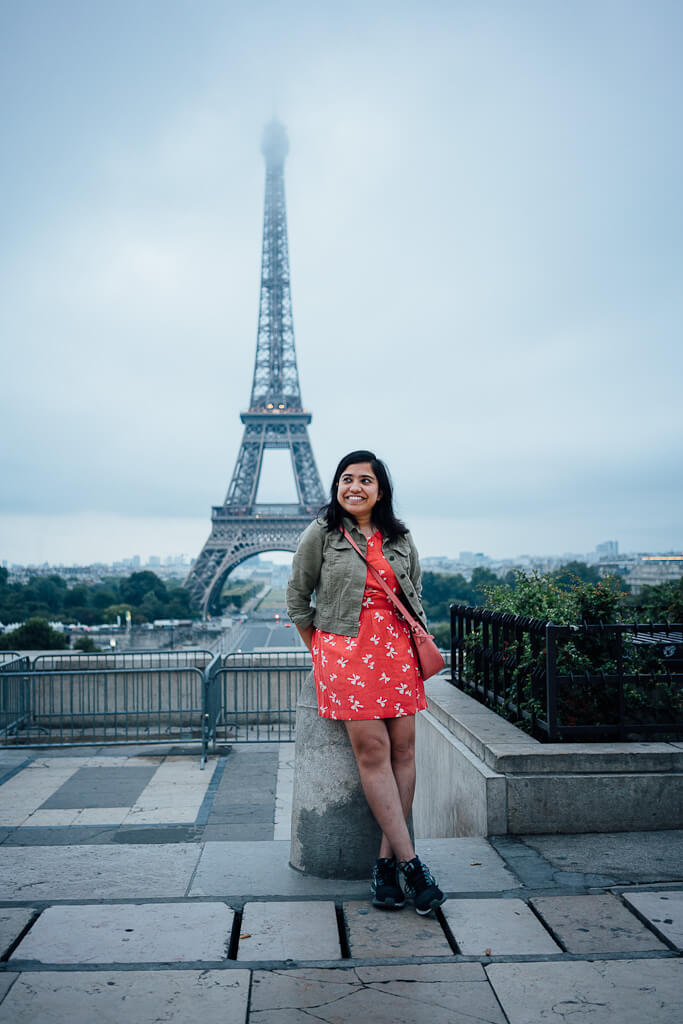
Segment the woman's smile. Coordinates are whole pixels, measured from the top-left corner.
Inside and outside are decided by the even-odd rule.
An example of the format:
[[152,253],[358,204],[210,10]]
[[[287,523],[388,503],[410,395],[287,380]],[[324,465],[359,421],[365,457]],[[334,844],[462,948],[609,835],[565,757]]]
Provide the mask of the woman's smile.
[[359,513],[363,520],[369,521],[373,509],[381,497],[376,477],[369,462],[348,465],[338,480],[337,496],[339,503],[344,510],[351,513],[358,520]]

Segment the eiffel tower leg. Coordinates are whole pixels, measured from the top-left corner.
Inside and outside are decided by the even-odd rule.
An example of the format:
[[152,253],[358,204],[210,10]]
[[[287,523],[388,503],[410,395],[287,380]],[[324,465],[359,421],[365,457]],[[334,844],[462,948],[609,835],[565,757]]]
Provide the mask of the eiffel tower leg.
[[218,508],[211,534],[191,571],[185,584],[200,607],[204,617],[220,613],[220,596],[227,577],[237,566],[250,557],[269,551],[295,551],[300,534],[310,522],[309,517],[292,517],[284,519],[273,517],[254,518],[250,516],[219,516],[223,510]]

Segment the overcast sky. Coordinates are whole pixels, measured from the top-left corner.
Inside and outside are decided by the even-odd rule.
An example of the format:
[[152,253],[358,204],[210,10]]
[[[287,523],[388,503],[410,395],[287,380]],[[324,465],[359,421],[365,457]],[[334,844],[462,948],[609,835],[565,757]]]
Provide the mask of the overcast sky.
[[[676,0],[453,0],[449,2],[231,3],[226,0],[6,0],[0,4],[1,254],[0,334],[2,345],[0,561],[79,561],[199,550],[210,532],[210,507],[224,500],[242,435],[239,413],[249,401],[256,341],[264,177],[260,143],[264,124],[277,112],[290,136],[286,183],[296,345],[304,404],[314,413],[309,433],[326,488],[339,455],[355,447],[374,447],[392,470],[399,510],[414,531],[421,553],[455,555],[464,548],[500,555],[591,551],[600,540],[617,539],[622,550],[680,550],[683,543],[681,441],[683,266],[681,99],[683,92],[683,6]],[[289,494],[274,454],[261,498]]]

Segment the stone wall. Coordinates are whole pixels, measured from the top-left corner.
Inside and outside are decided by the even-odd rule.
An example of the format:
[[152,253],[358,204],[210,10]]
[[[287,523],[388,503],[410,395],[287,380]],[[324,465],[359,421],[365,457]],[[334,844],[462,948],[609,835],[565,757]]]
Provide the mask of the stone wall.
[[426,684],[429,708],[417,716],[417,785],[414,809],[415,834],[419,837],[441,837],[514,834],[635,831],[683,828],[683,743],[542,744],[451,685],[445,677],[436,677]]

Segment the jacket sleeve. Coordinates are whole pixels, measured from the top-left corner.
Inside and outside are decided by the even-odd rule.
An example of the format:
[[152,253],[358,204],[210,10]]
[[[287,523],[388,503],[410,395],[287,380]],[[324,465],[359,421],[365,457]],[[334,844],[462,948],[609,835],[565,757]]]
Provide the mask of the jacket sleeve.
[[412,535],[408,534],[408,538],[411,550],[410,557],[410,578],[419,599],[421,600],[422,588],[422,577],[420,564],[417,549],[412,538]]
[[312,595],[318,583],[321,568],[324,537],[324,531],[315,521],[306,528],[301,536],[292,564],[291,574],[288,582],[286,598],[289,617],[295,625],[305,628],[313,623],[315,613],[311,600]]
[[422,575],[418,552],[410,532],[407,537],[410,547],[410,562],[409,575],[415,591],[417,598],[420,603],[419,609],[414,609],[414,613],[423,623],[426,627],[427,622],[426,615],[422,606],[421,596],[422,594]]

